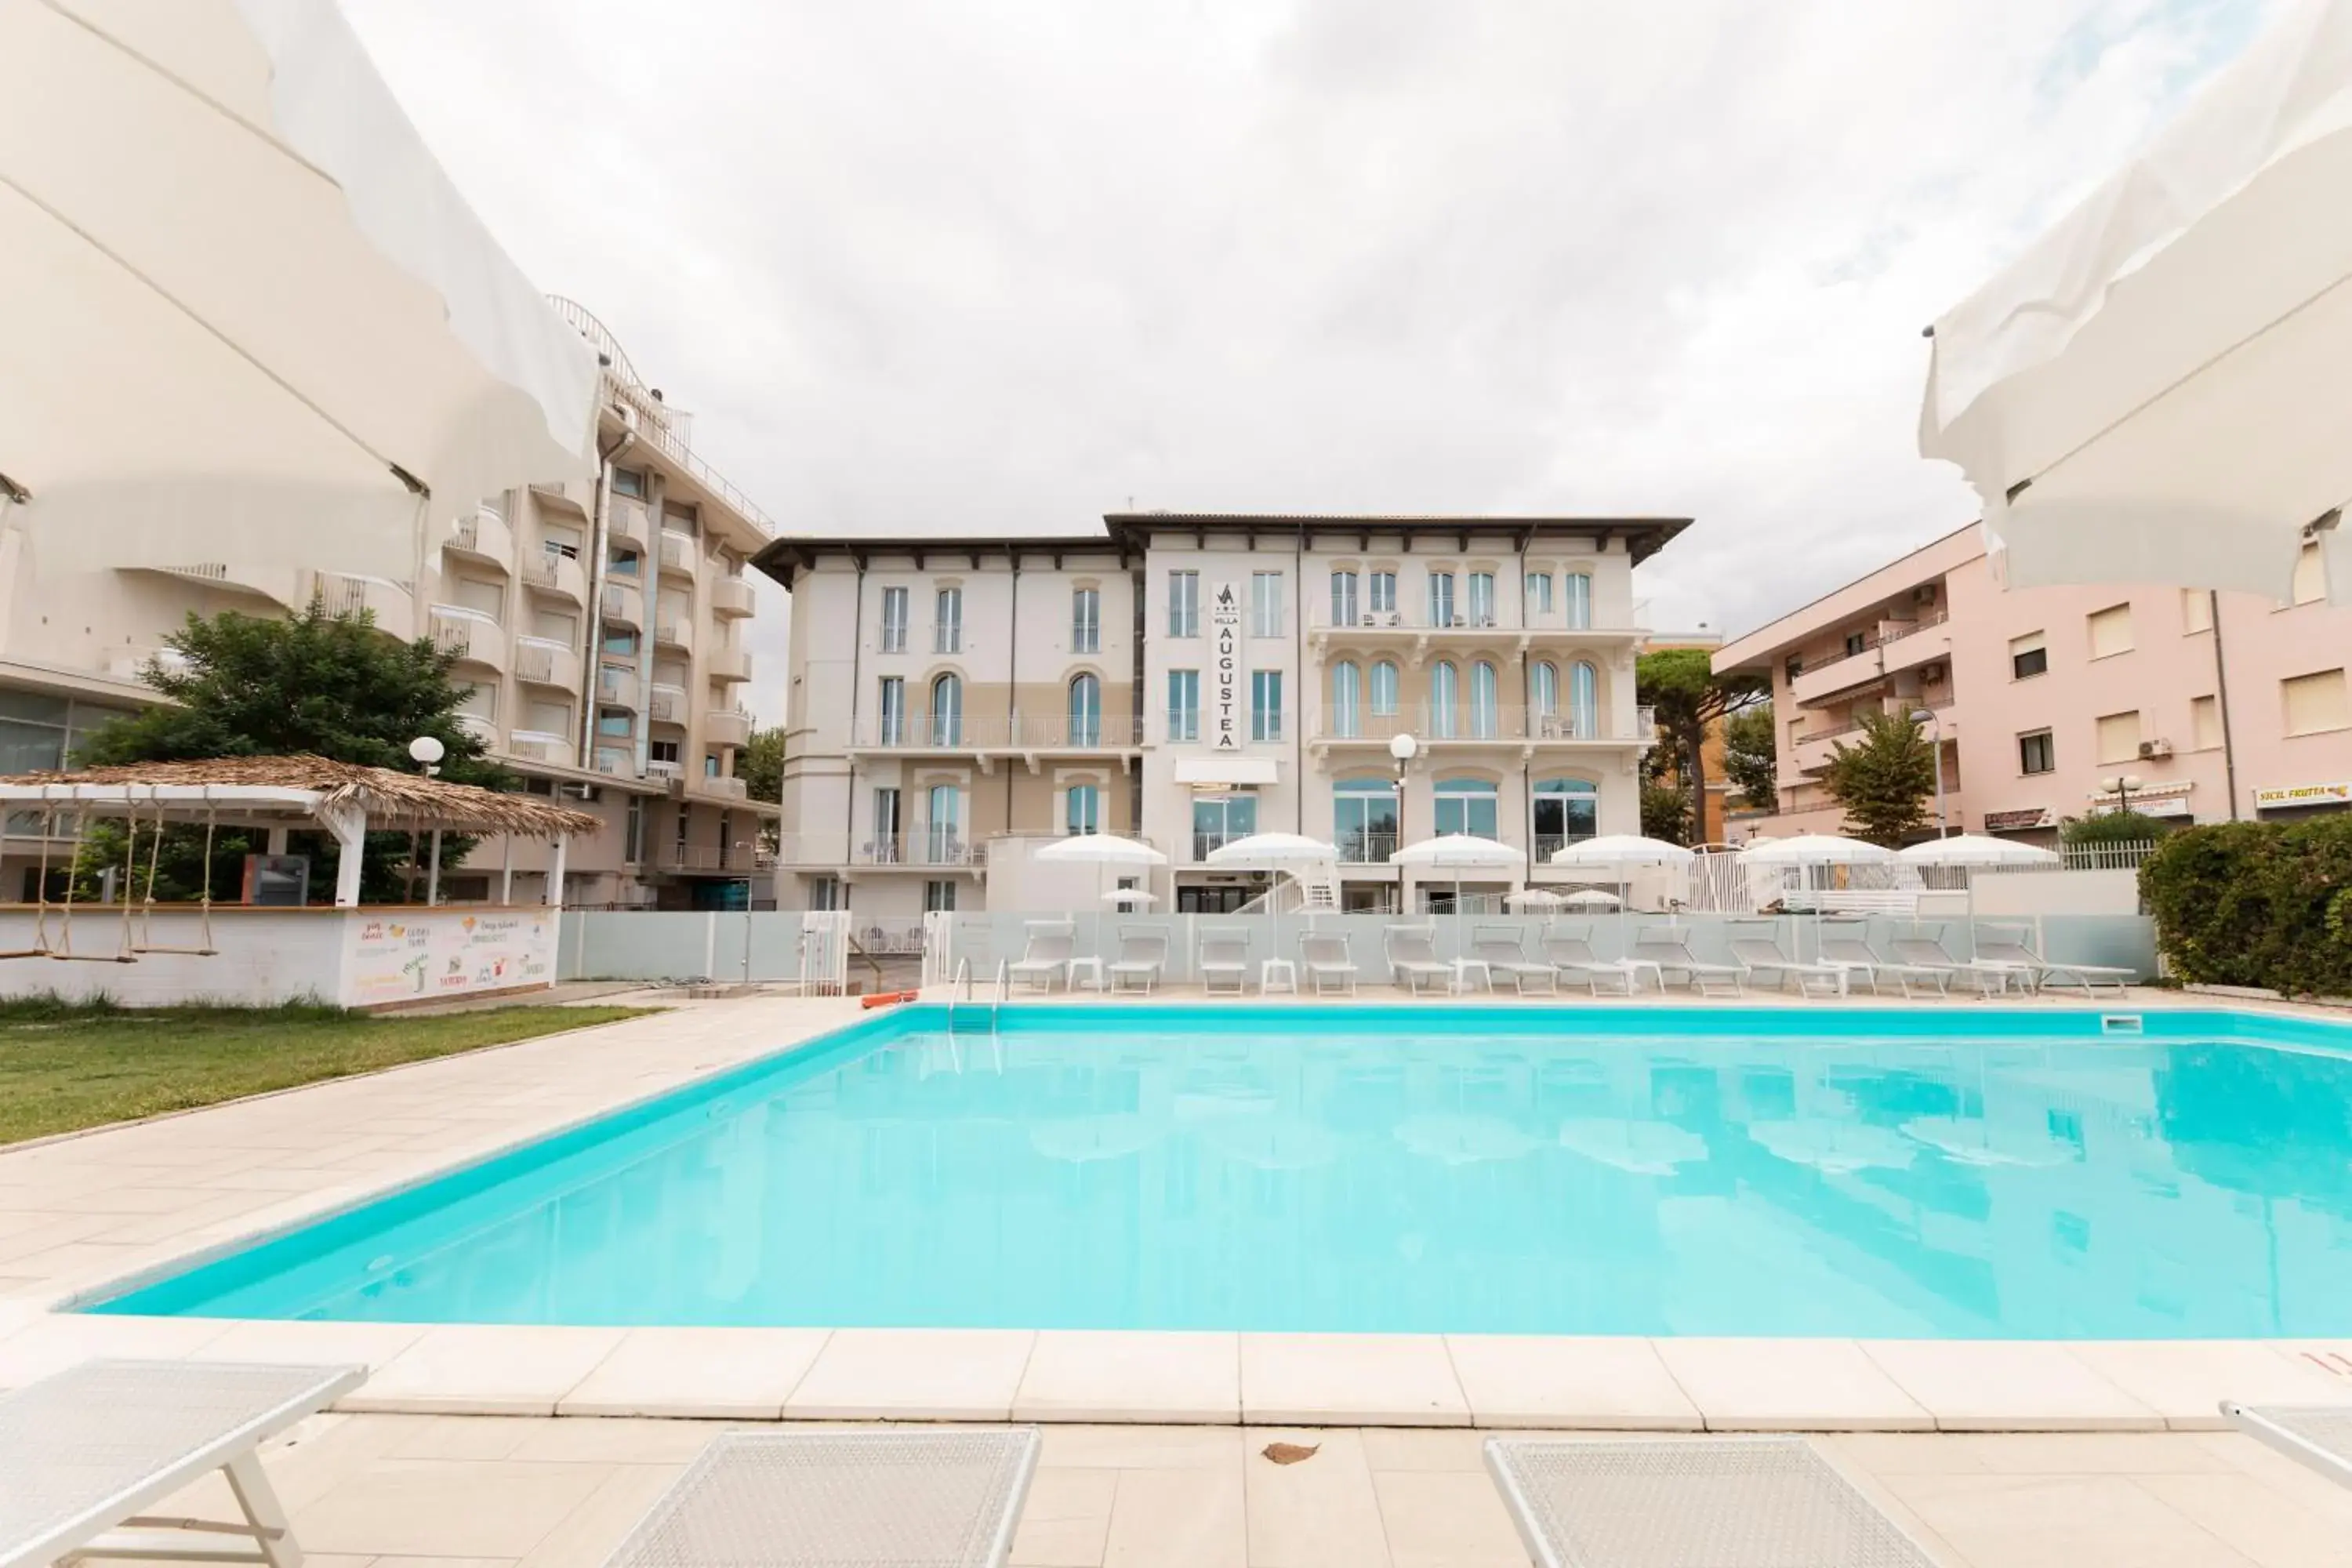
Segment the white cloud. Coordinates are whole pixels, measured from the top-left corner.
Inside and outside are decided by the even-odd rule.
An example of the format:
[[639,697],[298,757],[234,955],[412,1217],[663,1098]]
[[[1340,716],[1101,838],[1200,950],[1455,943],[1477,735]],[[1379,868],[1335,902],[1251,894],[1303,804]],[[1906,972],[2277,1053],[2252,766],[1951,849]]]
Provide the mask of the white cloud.
[[[646,373],[697,414],[697,447],[793,532],[1079,531],[1114,507],[1690,512],[1699,523],[1642,574],[1659,624],[1747,627],[1970,517],[1965,487],[1914,453],[1922,327],[2116,163],[2255,25],[2265,0],[1675,0],[1638,6],[1530,0],[1130,0],[1126,4],[616,4],[610,0],[347,0],[355,23],[429,141],[530,275],[596,310]],[[761,616],[765,675],[781,675],[781,617]]]

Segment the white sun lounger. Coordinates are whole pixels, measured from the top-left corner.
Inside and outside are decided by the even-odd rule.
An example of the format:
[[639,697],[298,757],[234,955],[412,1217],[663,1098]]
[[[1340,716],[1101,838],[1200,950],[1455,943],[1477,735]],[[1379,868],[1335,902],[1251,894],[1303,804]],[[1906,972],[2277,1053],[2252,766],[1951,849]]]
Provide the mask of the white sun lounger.
[[1562,982],[1585,984],[1592,994],[1599,995],[1604,984],[1625,996],[1634,994],[1639,966],[1628,961],[1602,961],[1590,945],[1587,927],[1581,930],[1558,929],[1548,931],[1540,940],[1541,952]]
[[1167,931],[1157,928],[1128,928],[1119,932],[1119,956],[1108,966],[1108,982],[1111,991],[1118,991],[1139,982],[1145,995],[1163,980],[1169,942]]
[[[0,1397],[0,1568],[116,1558],[258,1563],[273,1568],[299,1568],[302,1556],[257,1458],[258,1446],[365,1381],[365,1368],[92,1360]],[[225,1471],[242,1521],[150,1517],[143,1510],[215,1470]]]
[[1801,994],[1845,995],[1849,990],[1850,970],[1837,965],[1800,961],[1787,956],[1775,937],[1761,930],[1742,935],[1735,931],[1730,942],[1731,953],[1752,983],[1769,984],[1785,990],[1791,977],[1797,981]]
[[1911,1537],[1801,1438],[1766,1436],[1589,1441],[1494,1437],[1484,1445],[1487,1467],[1538,1568],[1936,1568],[1933,1561]]
[[1433,927],[1392,924],[1383,930],[1383,952],[1392,973],[1392,982],[1415,995],[1421,994],[1423,981],[1434,981],[1441,989],[1451,989],[1456,971],[1435,956]]
[[1979,962],[1968,963],[1956,959],[1937,941],[1923,936],[1894,939],[1891,943],[1899,963],[1916,968],[1945,972],[1948,983],[1966,983],[1981,994],[2005,992],[2015,972],[2009,965]]
[[1533,981],[1541,994],[1557,994],[1559,979],[1559,971],[1549,963],[1532,961],[1527,956],[1519,931],[1510,927],[1474,926],[1471,956],[1486,965],[1490,978],[1507,976],[1519,994],[1527,994]]
[[1075,953],[1075,928],[1067,922],[1037,922],[1029,927],[1023,958],[1008,966],[1009,983],[1029,984],[1050,993],[1056,979],[1066,980],[1070,962]]
[[1950,976],[1948,968],[1928,968],[1890,961],[1879,954],[1860,935],[1834,933],[1833,929],[1825,927],[1821,939],[1822,962],[1839,966],[1865,979],[1875,995],[1881,979],[1895,980],[1906,999],[1915,995],[1914,986],[1922,986],[1937,997],[1948,996]]
[[2081,987],[2087,997],[2099,986],[2107,986],[2120,994],[2137,978],[2135,970],[2105,965],[2051,963],[2032,949],[2020,928],[2000,927],[1992,929],[2017,931],[2013,937],[1978,941],[1975,949],[1979,962],[2021,971],[2029,989]]
[[607,1568],[995,1568],[1005,1563],[1038,1456],[1036,1429],[901,1429],[886,1431],[732,1432],[715,1438],[605,1562]]
[[1245,928],[1202,928],[1197,937],[1198,956],[1196,964],[1204,992],[1214,994],[1228,989],[1234,994],[1241,994],[1245,991],[1249,942]]
[[2220,1404],[2221,1412],[2235,1427],[2341,1484],[2352,1488],[2352,1406],[2295,1405],[2250,1407],[2226,1399]]
[[1325,994],[1335,982],[1346,994],[1355,994],[1359,969],[1353,962],[1346,936],[1339,931],[1309,931],[1300,935],[1301,961],[1317,994]]
[[1689,947],[1690,931],[1688,927],[1647,928],[1635,936],[1634,957],[1658,964],[1663,987],[1664,975],[1677,972],[1685,975],[1691,989],[1699,995],[1724,994],[1738,996],[1743,994],[1744,971],[1736,965],[1718,964],[1698,959]]

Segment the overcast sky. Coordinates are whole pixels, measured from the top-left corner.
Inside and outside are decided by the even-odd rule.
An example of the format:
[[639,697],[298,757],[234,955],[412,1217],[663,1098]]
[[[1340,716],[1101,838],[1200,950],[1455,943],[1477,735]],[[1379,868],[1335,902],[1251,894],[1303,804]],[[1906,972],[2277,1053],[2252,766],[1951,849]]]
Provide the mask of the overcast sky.
[[[791,532],[1078,532],[1117,509],[1688,513],[1698,524],[1640,574],[1654,625],[1745,630],[1973,516],[1956,471],[1916,457],[1922,329],[2124,157],[2260,24],[2266,0],[345,0],[356,26],[429,142],[527,273],[599,314],[648,379],[697,415],[696,447]],[[758,708],[778,689],[782,616],[763,609]]]

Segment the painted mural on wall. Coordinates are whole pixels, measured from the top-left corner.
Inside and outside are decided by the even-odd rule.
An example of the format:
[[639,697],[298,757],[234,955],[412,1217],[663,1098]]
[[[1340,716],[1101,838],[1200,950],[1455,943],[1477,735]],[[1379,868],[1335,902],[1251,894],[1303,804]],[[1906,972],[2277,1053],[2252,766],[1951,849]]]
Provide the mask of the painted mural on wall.
[[352,920],[346,928],[347,1005],[370,1005],[546,984],[553,979],[552,924],[545,910],[457,909]]

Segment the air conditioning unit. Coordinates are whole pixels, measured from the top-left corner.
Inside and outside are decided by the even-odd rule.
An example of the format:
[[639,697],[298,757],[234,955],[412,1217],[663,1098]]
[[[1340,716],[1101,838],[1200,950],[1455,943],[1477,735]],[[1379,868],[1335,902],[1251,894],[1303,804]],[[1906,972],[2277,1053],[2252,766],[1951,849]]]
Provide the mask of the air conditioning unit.
[[2159,759],[2170,757],[2173,753],[2173,745],[2168,740],[2156,739],[2139,742],[2137,755],[2143,759]]

